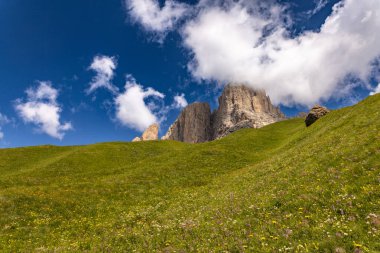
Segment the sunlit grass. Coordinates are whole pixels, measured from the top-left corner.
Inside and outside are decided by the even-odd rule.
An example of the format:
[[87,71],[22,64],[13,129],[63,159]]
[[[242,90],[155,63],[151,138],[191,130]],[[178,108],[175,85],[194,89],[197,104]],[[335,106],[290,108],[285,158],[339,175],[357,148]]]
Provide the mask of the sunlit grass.
[[69,251],[112,252],[285,252],[334,252],[339,250],[349,252],[359,249],[364,252],[380,252],[380,95],[373,96],[356,106],[334,111],[307,129],[301,119],[294,119],[274,124],[258,130],[249,129],[240,131],[221,140],[209,143],[193,145],[175,142],[109,143],[75,147],[57,147],[49,146],[0,150],[0,252],[65,252]]

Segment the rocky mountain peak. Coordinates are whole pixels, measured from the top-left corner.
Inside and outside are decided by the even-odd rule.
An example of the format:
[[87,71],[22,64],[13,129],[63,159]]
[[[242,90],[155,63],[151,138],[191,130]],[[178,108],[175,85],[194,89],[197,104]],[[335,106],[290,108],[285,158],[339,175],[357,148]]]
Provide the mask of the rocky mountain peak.
[[174,140],[192,143],[196,143],[209,141],[221,138],[233,132],[243,128],[259,128],[272,123],[285,119],[285,117],[277,107],[273,106],[269,98],[263,90],[255,90],[242,85],[236,85],[232,84],[226,86],[219,99],[219,107],[211,114],[210,107],[207,103],[195,103],[190,105],[183,110],[180,115],[163,138],[165,140]]
[[219,98],[219,107],[213,114],[213,139],[217,139],[225,136],[232,132],[233,132],[242,128],[259,128],[285,118],[285,117],[277,107],[273,106],[269,98],[263,90],[255,90],[242,85],[231,84],[226,86],[222,94]]

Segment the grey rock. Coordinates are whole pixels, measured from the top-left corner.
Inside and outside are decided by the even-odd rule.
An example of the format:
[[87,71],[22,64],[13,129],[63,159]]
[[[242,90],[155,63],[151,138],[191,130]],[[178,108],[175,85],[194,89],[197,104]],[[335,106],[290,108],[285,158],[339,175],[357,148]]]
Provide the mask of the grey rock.
[[219,107],[213,114],[213,139],[218,139],[242,128],[260,128],[266,125],[285,119],[285,117],[281,112],[278,107],[273,106],[269,98],[263,90],[255,90],[242,85],[236,85],[232,84],[226,86],[222,94],[219,98]]
[[314,123],[319,119],[321,118],[330,112],[327,108],[319,105],[315,105],[311,110],[307,116],[305,120],[305,123],[307,127],[308,127]]
[[240,129],[247,128],[259,128],[272,123],[285,119],[285,117],[277,107],[273,106],[269,98],[264,91],[251,89],[241,85],[227,85],[219,99],[219,107],[211,115],[210,106],[206,103],[195,103],[190,105],[183,110],[178,118],[170,128],[167,133],[162,139],[165,140],[175,140],[184,142],[195,143],[210,141],[221,138]]
[[194,143],[206,142],[211,140],[211,112],[209,104],[205,103],[193,103],[185,108],[177,119],[169,129],[166,135],[161,139],[166,140],[174,140],[183,142]]

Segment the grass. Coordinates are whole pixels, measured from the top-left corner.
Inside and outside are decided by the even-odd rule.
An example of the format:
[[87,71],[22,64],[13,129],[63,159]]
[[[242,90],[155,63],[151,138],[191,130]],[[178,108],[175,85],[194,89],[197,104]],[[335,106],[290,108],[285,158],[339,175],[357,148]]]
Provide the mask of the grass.
[[0,252],[7,252],[355,252],[380,252],[380,95],[372,96],[355,106],[332,112],[307,129],[301,119],[292,119],[259,129],[248,129],[237,132],[221,140],[196,145],[167,141],[132,143],[105,143],[86,146],[65,147],[45,146],[0,150]]

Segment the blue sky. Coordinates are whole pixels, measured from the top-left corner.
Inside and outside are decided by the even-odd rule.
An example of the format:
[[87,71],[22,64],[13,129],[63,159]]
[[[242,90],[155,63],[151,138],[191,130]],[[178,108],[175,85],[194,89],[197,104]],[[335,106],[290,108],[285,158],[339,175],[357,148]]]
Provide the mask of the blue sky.
[[[200,101],[210,102],[214,109],[223,84],[232,81],[248,83],[256,88],[266,88],[287,115],[291,116],[316,102],[320,102],[332,108],[347,106],[364,98],[374,91],[378,82],[378,69],[373,61],[380,55],[372,50],[372,44],[367,43],[360,52],[343,41],[340,54],[354,57],[365,55],[354,64],[338,64],[346,59],[339,58],[333,63],[337,70],[316,65],[327,62],[314,54],[293,64],[306,65],[301,76],[296,66],[271,75],[271,64],[278,69],[287,61],[286,55],[294,60],[294,55],[308,53],[320,45],[328,45],[315,50],[323,55],[334,42],[333,35],[330,42],[326,38],[333,28],[321,28],[338,0],[322,1],[241,1],[200,1],[108,0],[70,0],[62,1],[40,0],[0,1],[0,147],[14,147],[46,144],[61,145],[77,145],[100,142],[117,141],[128,141],[141,134],[141,129],[152,120],[159,121],[161,126],[160,135],[164,134],[186,103],[182,100],[177,104],[181,96],[189,103]],[[368,27],[368,34],[359,26],[357,31],[345,30],[345,22],[356,22],[343,17],[356,7],[348,0],[337,15],[342,20],[339,29],[349,36],[366,38],[370,32],[372,19],[368,11],[375,10],[379,17],[379,4],[374,0],[364,0],[363,9],[358,15],[368,15],[360,18],[363,28]],[[245,39],[245,29],[259,29],[260,41],[278,44],[279,50],[272,50],[266,46],[246,54],[233,47],[255,42],[255,33],[248,32]],[[313,90],[313,81],[304,81],[311,87],[295,83],[294,92],[288,74],[301,81],[312,72],[321,83],[327,80],[320,77],[326,74],[332,81],[324,87]],[[226,22],[226,33],[221,37],[208,37],[221,16]],[[271,62],[264,67],[255,67],[254,57],[256,53]],[[242,23],[227,23],[230,17],[243,18]],[[96,59],[104,59],[98,69],[90,67]],[[88,91],[98,76],[99,88]],[[204,54],[204,48],[215,48],[215,52]],[[315,41],[317,46],[307,47]],[[226,62],[236,63],[229,67]],[[223,54],[232,49],[232,54]],[[206,36],[199,38],[205,30]],[[298,39],[304,43],[294,43]],[[376,36],[373,43],[379,42]],[[305,37],[307,32],[314,33]],[[233,32],[227,30],[236,27]],[[276,51],[286,52],[280,55]],[[241,54],[240,59],[234,56]]]

